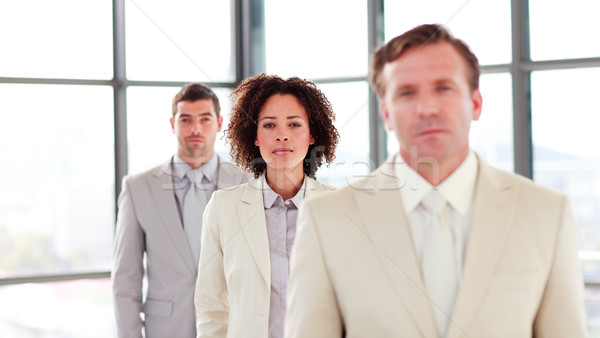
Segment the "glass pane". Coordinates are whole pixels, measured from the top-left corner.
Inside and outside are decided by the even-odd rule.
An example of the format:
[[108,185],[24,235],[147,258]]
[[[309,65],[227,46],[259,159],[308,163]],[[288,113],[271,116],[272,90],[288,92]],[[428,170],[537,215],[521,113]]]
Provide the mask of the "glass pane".
[[115,219],[114,192],[113,92],[111,87],[52,85],[16,85],[0,84],[0,112],[3,122],[0,126],[0,164],[4,173],[0,177],[0,271],[0,277],[106,270],[110,268],[113,232]]
[[328,84],[319,84],[318,86],[329,100],[336,115],[335,125],[340,135],[339,143],[336,152],[336,161],[328,168],[325,163],[317,173],[318,180],[339,187],[347,185],[353,181],[361,178],[372,170],[374,166],[370,168],[369,151],[369,117],[368,113],[369,99],[368,83],[364,82],[352,82],[348,83]]
[[[480,79],[480,90],[482,94],[483,100],[482,112],[479,120],[472,122],[469,141],[472,150],[476,152],[485,161],[495,167],[509,171],[513,171],[514,167],[512,103],[512,90],[510,74],[483,74]],[[398,152],[398,142],[394,131],[388,131],[387,140],[387,150],[390,155]]]
[[112,5],[110,1],[94,1],[60,0],[53,1],[37,0],[21,0],[17,1],[0,1],[0,51],[0,75],[6,77],[74,78],[111,79],[113,74],[112,35]]
[[265,0],[265,31],[266,69],[267,73],[275,73],[283,77],[296,76],[315,79],[336,77],[365,76],[368,70],[367,31],[367,1],[355,1],[333,0],[328,1],[312,0],[301,1],[289,0]]
[[500,64],[509,63],[511,59],[511,2],[503,0],[434,0],[416,1],[386,0],[384,4],[385,16],[385,37],[387,41],[418,25],[426,23],[440,23],[449,28],[454,35],[467,43],[478,58],[482,65],[491,64]]
[[597,38],[600,33],[600,27],[598,23],[598,16],[600,12],[600,1],[594,0],[575,0],[565,3],[561,1],[529,0],[530,44],[531,56],[532,60],[543,60],[575,58],[600,57],[600,45]]
[[514,171],[514,159],[512,89],[511,78],[510,74],[506,73],[500,74],[485,74],[480,77],[480,90],[482,94],[483,100],[482,112],[479,120],[472,123],[470,135],[470,144],[472,149],[485,161],[495,167],[508,171]]
[[[172,115],[172,99],[181,88],[167,87],[129,87],[127,92],[128,102],[127,106],[128,150],[129,159],[128,164],[129,173],[136,173],[144,171],[161,164],[170,158],[177,151],[177,142],[169,121]],[[224,118],[222,130],[217,135],[215,146],[215,151],[226,159],[230,159],[229,148],[225,143],[223,132],[229,121],[231,102],[230,96],[232,90],[225,88],[212,88],[219,98],[221,109],[221,114]]]
[[600,125],[600,109],[597,103],[597,96],[600,91],[600,85],[596,80],[600,75],[600,68],[545,71],[532,73],[532,126],[534,150],[534,178],[538,183],[568,194],[579,229],[581,250],[595,252],[596,259],[584,261],[584,274],[586,279],[600,281],[600,262],[597,258],[600,247],[600,151],[598,147],[600,143],[600,134],[596,128]]
[[232,37],[232,29],[230,1],[194,0],[176,0],[170,1],[150,0],[125,1],[126,24],[127,78],[133,80],[224,82],[233,81],[235,76],[234,61],[234,47]]
[[116,331],[114,323],[114,316],[111,304],[111,285],[109,279],[101,279],[37,284],[32,283],[4,286],[0,286],[0,298],[2,302],[0,309],[0,337],[19,337],[23,338],[44,337],[116,337]]
[[587,321],[589,337],[600,337],[600,288],[594,287],[586,287],[584,297],[587,316]]

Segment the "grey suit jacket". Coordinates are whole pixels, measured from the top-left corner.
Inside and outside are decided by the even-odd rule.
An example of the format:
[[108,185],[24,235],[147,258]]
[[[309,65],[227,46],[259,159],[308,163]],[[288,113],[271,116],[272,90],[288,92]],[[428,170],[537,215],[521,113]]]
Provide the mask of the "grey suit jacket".
[[[296,240],[292,253],[285,330],[285,338],[306,337],[365,337],[438,337],[430,301],[425,289],[407,218],[403,211],[401,195],[397,189],[404,180],[395,176],[394,163],[387,162],[367,178],[338,191],[318,196],[305,202],[299,213]],[[495,169],[480,161],[474,198],[472,221],[461,284],[447,337],[586,337],[583,298],[583,283],[578,261],[576,228],[566,197],[536,185],[524,178]]]
[[[113,289],[113,303],[119,337],[142,337],[142,327],[146,337],[195,337],[195,312],[193,300],[197,271],[181,220],[173,190],[181,188],[173,185],[170,160],[162,165],[140,174],[124,177],[123,188],[118,201],[119,208],[114,245],[112,277]],[[219,164],[217,190],[247,182],[248,175],[230,163],[224,162],[219,156]],[[142,298],[142,282],[145,275],[147,279],[147,296],[144,302]],[[144,314],[144,321],[140,317],[140,313]]]

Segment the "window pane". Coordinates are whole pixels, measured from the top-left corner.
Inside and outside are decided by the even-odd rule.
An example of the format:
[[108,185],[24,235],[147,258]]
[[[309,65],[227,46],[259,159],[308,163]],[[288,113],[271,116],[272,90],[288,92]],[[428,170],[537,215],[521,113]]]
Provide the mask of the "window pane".
[[353,181],[360,178],[371,171],[369,159],[369,119],[368,115],[369,97],[368,84],[364,82],[351,82],[349,83],[327,84],[319,84],[318,86],[329,100],[336,115],[335,125],[340,135],[339,143],[336,152],[336,161],[328,168],[325,163],[317,172],[318,179],[325,183],[340,187],[347,185]]
[[386,41],[418,25],[426,23],[439,23],[448,27],[455,36],[467,43],[478,58],[481,64],[500,64],[509,63],[511,59],[511,12],[510,1],[500,0],[436,0],[416,1],[386,0],[384,4],[385,16],[385,37]]
[[0,337],[7,337],[109,337],[116,337],[116,332],[114,324],[114,316],[111,304],[111,285],[109,279],[101,279],[97,280],[84,280],[64,282],[32,284],[34,283],[0,286],[0,298],[2,302],[0,309]]
[[479,120],[472,123],[470,135],[470,147],[484,160],[493,166],[509,171],[514,171],[513,128],[512,86],[510,74],[505,73],[501,74],[485,74],[480,77],[480,90],[482,94],[483,100],[482,112]]
[[112,79],[112,6],[110,1],[94,1],[60,0],[53,1],[37,0],[21,0],[17,1],[0,1],[0,50],[0,75],[6,77],[76,78]]
[[328,1],[312,0],[301,1],[289,0],[265,0],[265,29],[266,69],[267,73],[275,73],[283,77],[296,76],[308,78],[322,78],[360,76],[366,75],[368,68],[367,33],[367,1],[355,1],[333,0]]
[[171,1],[151,0],[138,0],[134,1],[126,1],[126,24],[127,76],[131,80],[222,82],[233,81],[235,77],[231,14],[230,1],[194,0],[175,0]]
[[[600,151],[598,147],[600,138],[597,128],[600,123],[600,109],[597,104],[597,94],[600,90],[600,85],[596,80],[600,75],[600,68],[545,71],[532,73],[532,125],[534,152],[534,178],[538,183],[560,191],[568,195],[579,227],[581,250],[600,251]],[[600,280],[600,263],[597,259],[584,263],[584,273],[587,279]]]
[[585,304],[587,316],[587,320],[588,330],[589,337],[600,337],[600,288],[596,287],[586,287],[585,294],[584,293],[585,300]]
[[0,127],[0,166],[4,169],[0,179],[0,277],[108,270],[110,266],[114,221],[114,185],[113,92],[111,87],[52,85],[13,85],[1,84],[0,89],[0,110],[3,122]]
[[[129,159],[128,164],[129,173],[138,173],[159,165],[169,159],[177,151],[177,142],[169,121],[172,115],[172,99],[181,88],[167,87],[129,87],[127,92],[128,102],[127,106],[128,150]],[[228,125],[231,105],[230,96],[231,90],[226,88],[212,88],[219,98],[221,109],[221,114],[224,118],[221,132],[217,133],[215,145],[215,151],[226,159],[230,159],[229,148],[225,143],[223,132]]]
[[597,38],[600,34],[600,27],[598,23],[598,16],[600,12],[600,2],[596,0],[575,0],[565,3],[561,1],[529,0],[529,16],[531,43],[530,41],[531,56],[532,60],[543,60],[573,58],[600,57],[600,45]]

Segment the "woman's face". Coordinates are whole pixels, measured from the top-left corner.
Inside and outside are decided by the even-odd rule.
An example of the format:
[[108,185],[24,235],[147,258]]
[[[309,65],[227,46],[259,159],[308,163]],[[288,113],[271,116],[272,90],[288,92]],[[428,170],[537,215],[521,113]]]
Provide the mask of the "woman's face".
[[306,112],[303,106],[295,96],[290,94],[275,94],[266,100],[258,117],[258,123],[257,136],[254,144],[259,147],[260,152],[267,165],[267,170],[272,170],[299,173],[303,173],[303,161],[307,153],[309,146],[315,143],[310,131],[309,124]]

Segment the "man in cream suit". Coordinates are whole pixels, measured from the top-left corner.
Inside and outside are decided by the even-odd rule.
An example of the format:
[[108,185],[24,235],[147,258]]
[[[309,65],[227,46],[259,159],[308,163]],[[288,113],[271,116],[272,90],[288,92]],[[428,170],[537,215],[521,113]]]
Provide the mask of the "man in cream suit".
[[[123,189],[119,197],[119,209],[115,238],[112,276],[113,288],[113,300],[119,337],[162,337],[195,337],[195,310],[193,301],[200,248],[201,215],[213,191],[237,185],[247,181],[247,176],[231,164],[223,161],[214,151],[214,144],[217,132],[221,130],[222,118],[218,99],[210,88],[200,84],[188,84],[183,87],[173,100],[172,129],[178,140],[177,153],[164,164],[140,174],[124,177]],[[189,172],[202,173],[200,182],[193,184],[188,178]],[[203,188],[198,190],[200,202],[188,200],[196,190],[196,184]],[[144,275],[147,279],[147,294],[144,300],[142,293]]]
[[372,60],[371,81],[378,94],[382,117],[387,127],[395,132],[401,150],[366,178],[343,189],[307,200],[299,212],[297,239],[292,255],[285,337],[585,337],[586,332],[582,290],[583,284],[578,261],[576,228],[566,197],[536,185],[524,178],[489,167],[470,150],[468,137],[471,122],[479,118],[483,101],[478,88],[479,74],[478,61],[465,44],[439,25],[423,25],[394,38],[376,52]]

